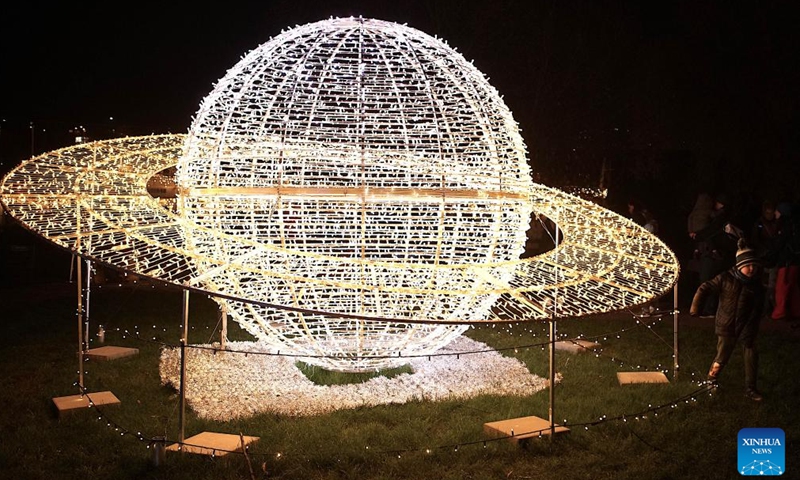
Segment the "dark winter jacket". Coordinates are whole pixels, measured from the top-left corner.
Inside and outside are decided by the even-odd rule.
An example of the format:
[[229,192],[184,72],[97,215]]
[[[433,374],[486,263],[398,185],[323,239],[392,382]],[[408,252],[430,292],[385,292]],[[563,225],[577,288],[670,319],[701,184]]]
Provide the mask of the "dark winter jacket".
[[709,225],[712,219],[714,210],[714,203],[712,197],[708,194],[702,193],[698,195],[695,206],[688,216],[687,228],[689,233],[696,233],[701,231]]
[[710,254],[717,259],[722,260],[724,265],[728,266],[733,265],[736,249],[737,239],[725,232],[725,227],[730,221],[730,216],[725,208],[714,211],[710,223],[704,228],[696,233],[695,241],[706,246],[701,250],[700,254]]
[[763,264],[767,267],[771,267],[775,265],[781,247],[779,233],[779,224],[777,219],[767,219],[762,215],[755,223],[750,236],[751,242]]
[[797,212],[787,203],[783,203],[778,206],[778,211],[782,213],[778,223],[778,234],[775,263],[780,267],[796,265],[800,265],[800,219]]
[[756,337],[763,308],[765,291],[761,280],[757,277],[747,278],[740,274],[735,268],[731,268],[702,284],[698,289],[694,297],[690,310],[690,315],[697,315],[705,301],[706,296],[710,294],[717,294],[719,298],[718,306],[715,318],[715,333],[719,336],[738,337],[746,343],[753,341]]

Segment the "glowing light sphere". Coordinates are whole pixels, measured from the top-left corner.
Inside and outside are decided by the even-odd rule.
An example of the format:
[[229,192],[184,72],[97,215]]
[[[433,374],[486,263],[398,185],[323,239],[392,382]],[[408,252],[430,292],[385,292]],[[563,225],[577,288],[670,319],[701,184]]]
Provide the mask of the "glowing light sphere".
[[[181,216],[215,234],[186,236],[206,288],[243,298],[322,311],[335,315],[306,314],[221,299],[237,322],[256,337],[281,349],[309,355],[308,361],[338,370],[358,370],[390,365],[402,360],[387,358],[397,354],[429,354],[443,347],[467,327],[460,325],[430,325],[366,320],[351,316],[417,320],[457,320],[461,318],[484,318],[499,294],[452,295],[451,291],[474,291],[475,278],[463,270],[436,267],[501,263],[518,259],[524,248],[532,206],[529,194],[533,186],[522,139],[508,108],[482,73],[446,44],[410,27],[371,19],[347,18],[322,21],[287,31],[249,53],[224,76],[203,102],[191,128],[178,169]],[[251,276],[217,269],[218,259],[257,270],[270,270],[271,276]],[[494,267],[493,276],[503,282],[513,274],[514,264]],[[287,281],[281,275],[325,280],[319,283]],[[334,354],[342,359],[312,357]]]

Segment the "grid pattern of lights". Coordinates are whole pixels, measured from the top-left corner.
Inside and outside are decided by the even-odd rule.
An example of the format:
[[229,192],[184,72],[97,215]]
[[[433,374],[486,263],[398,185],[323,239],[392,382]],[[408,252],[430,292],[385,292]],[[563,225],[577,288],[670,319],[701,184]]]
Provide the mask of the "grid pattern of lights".
[[[97,142],[52,152],[24,163],[5,179],[0,194],[9,211],[34,231],[85,256],[140,274],[211,293],[247,331],[278,350],[309,356],[307,361],[334,370],[359,371],[395,365],[392,356],[433,353],[459,335],[469,323],[539,319],[613,311],[648,301],[674,285],[678,269],[674,255],[663,243],[633,223],[592,203],[531,182],[523,141],[508,108],[479,71],[446,44],[411,28],[381,21],[349,18],[328,20],[292,29],[252,51],[227,73],[203,102],[188,136],[158,136]],[[520,259],[531,213],[543,214],[560,225],[560,247],[534,258]],[[154,175],[177,164],[178,201],[153,198],[146,190]]]

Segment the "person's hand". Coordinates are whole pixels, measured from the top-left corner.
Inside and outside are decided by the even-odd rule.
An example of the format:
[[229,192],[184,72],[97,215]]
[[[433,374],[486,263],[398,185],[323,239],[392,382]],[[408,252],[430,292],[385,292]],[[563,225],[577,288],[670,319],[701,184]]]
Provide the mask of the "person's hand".
[[694,240],[695,239],[697,234],[695,233],[697,232],[689,232],[689,234],[690,238]]

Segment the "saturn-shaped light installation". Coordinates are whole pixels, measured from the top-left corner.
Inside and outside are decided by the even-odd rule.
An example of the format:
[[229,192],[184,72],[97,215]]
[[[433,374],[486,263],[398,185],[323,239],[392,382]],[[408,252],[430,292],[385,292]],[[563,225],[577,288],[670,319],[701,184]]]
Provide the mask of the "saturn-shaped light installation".
[[[590,202],[532,182],[524,143],[509,109],[481,72],[445,43],[410,27],[369,19],[343,17],[292,28],[250,52],[225,75],[203,101],[188,134],[118,139],[70,147],[26,161],[4,179],[0,193],[8,211],[32,230],[85,257],[128,271],[211,294],[246,331],[277,350],[331,370],[360,371],[396,365],[409,355],[429,355],[449,343],[470,324],[497,321],[521,321],[583,315],[621,309],[647,301],[671,288],[679,271],[674,254],[664,244],[637,225]],[[556,248],[538,257],[521,259],[532,213],[545,215],[559,225],[561,238]],[[147,194],[147,185],[160,171],[176,165],[177,199],[163,200]]]

